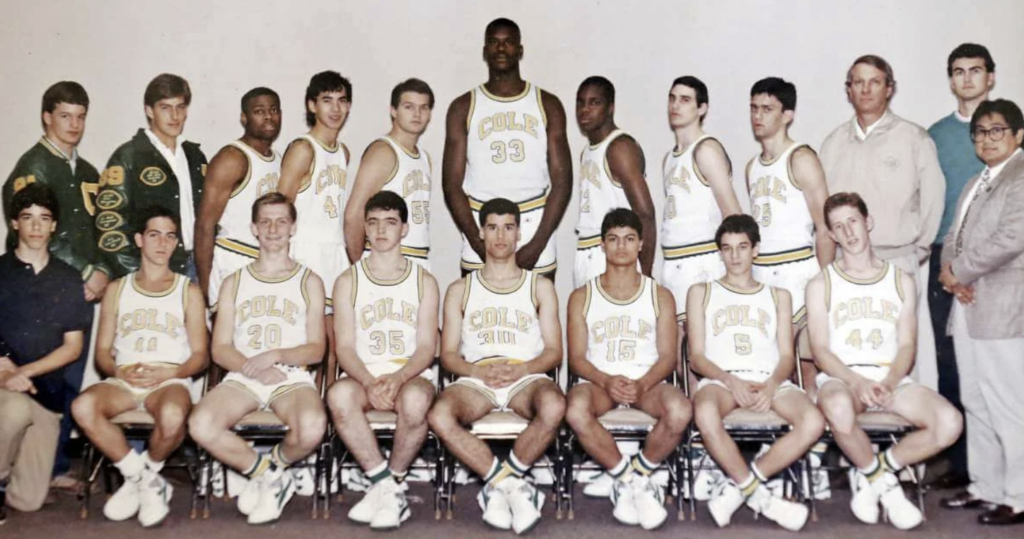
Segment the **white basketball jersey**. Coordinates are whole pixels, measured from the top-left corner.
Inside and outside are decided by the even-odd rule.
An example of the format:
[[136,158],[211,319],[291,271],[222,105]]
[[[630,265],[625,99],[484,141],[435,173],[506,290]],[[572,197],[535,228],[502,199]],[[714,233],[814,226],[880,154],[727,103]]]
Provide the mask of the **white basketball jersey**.
[[393,280],[381,280],[372,276],[367,267],[367,262],[364,258],[349,269],[352,276],[352,302],[356,322],[355,343],[356,356],[368,365],[392,362],[403,366],[410,359],[416,347],[418,309],[422,295],[422,282],[426,271],[420,266],[410,261],[406,261],[406,270],[402,276]]
[[860,366],[867,365],[889,367],[895,359],[899,350],[898,321],[903,303],[902,272],[887,261],[876,278],[869,279],[859,279],[849,276],[835,263],[830,264],[825,271],[827,304],[829,317],[829,349],[848,366]]
[[387,136],[378,139],[389,144],[396,155],[396,167],[392,172],[391,177],[381,189],[397,193],[405,200],[409,214],[409,231],[406,237],[402,240],[401,249],[403,255],[422,259],[426,259],[429,253],[430,237],[429,231],[432,164],[429,155],[417,145],[415,154],[411,153],[400,144]]
[[343,227],[343,214],[346,202],[347,174],[347,160],[342,144],[337,142],[333,149],[325,146],[312,135],[308,134],[299,138],[309,142],[315,152],[309,181],[300,187],[296,196],[297,220],[297,232],[293,239],[297,242],[307,243],[344,244]]
[[629,202],[621,185],[612,176],[607,161],[607,150],[613,141],[626,133],[621,130],[615,130],[597,145],[590,145],[582,151],[580,173],[580,212],[577,228],[577,234],[580,241],[599,238],[603,219],[610,210],[617,208],[630,208]]
[[622,375],[634,380],[643,376],[658,361],[657,336],[657,319],[659,315],[657,285],[653,279],[643,275],[640,286],[633,298],[623,301],[612,298],[601,286],[599,276],[587,282],[584,311],[588,332],[588,345],[586,357],[601,372],[612,375]]
[[528,270],[522,270],[522,275],[518,283],[506,289],[499,289],[485,282],[478,269],[465,277],[466,286],[463,298],[463,310],[461,352],[467,362],[474,363],[490,359],[511,359],[521,361],[532,361],[543,351],[544,345],[539,320],[536,293],[538,274]]
[[748,175],[752,217],[759,223],[761,237],[759,258],[812,248],[814,244],[814,223],[800,187],[793,181],[791,162],[792,156],[795,150],[806,145],[796,143],[770,162],[764,162],[759,155],[752,160]]
[[715,251],[713,247],[715,233],[722,220],[722,214],[708,182],[700,172],[695,161],[695,149],[711,136],[705,134],[681,151],[673,151],[665,158],[663,174],[666,200],[661,235],[661,243],[665,251],[666,258],[675,258],[701,253],[689,251],[695,248],[707,247],[708,242],[712,244],[705,252]]
[[772,374],[779,363],[779,351],[777,339],[777,294],[775,288],[763,284],[755,291],[741,291],[719,281],[705,283],[705,356],[723,370],[730,372],[755,372]]
[[492,95],[482,85],[470,91],[471,101],[467,124],[467,163],[463,187],[466,194],[481,203],[497,197],[502,197],[517,203],[541,196],[551,186],[547,162],[547,144],[546,119],[541,99],[541,89],[527,82],[521,95],[506,98]]
[[251,231],[251,208],[256,199],[265,194],[276,191],[280,176],[281,156],[275,151],[271,157],[266,157],[241,141],[233,141],[229,145],[241,151],[246,157],[248,164],[246,177],[232,192],[218,224],[216,244],[225,249],[255,259],[258,255],[258,243]]
[[307,343],[307,326],[308,298],[306,292],[306,283],[312,272],[305,266],[298,263],[290,274],[282,278],[273,279],[262,276],[249,264],[235,273],[235,327],[233,344],[247,359],[271,349],[293,348]]
[[174,274],[174,283],[164,292],[150,292],[142,289],[136,282],[137,272],[132,272],[121,279],[116,291],[117,297],[116,331],[113,343],[116,366],[140,363],[159,363],[181,365],[192,355],[185,324],[185,315],[189,280],[181,274]]

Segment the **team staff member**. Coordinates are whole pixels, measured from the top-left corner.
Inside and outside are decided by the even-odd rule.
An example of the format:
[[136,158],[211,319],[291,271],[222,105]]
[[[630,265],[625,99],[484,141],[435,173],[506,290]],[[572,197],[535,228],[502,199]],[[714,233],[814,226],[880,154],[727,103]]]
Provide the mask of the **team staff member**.
[[149,206],[160,205],[170,209],[181,224],[179,242],[170,261],[172,271],[195,277],[195,268],[192,258],[195,217],[200,200],[207,161],[198,144],[184,140],[182,136],[192,96],[188,82],[179,76],[171,74],[161,74],[148,83],[144,96],[144,108],[149,128],[140,129],[132,139],[119,147],[110,158],[100,180],[100,189],[96,199],[97,214],[95,222],[100,250],[104,252],[113,277],[120,277],[138,269],[140,262],[138,248],[129,239],[137,212]]

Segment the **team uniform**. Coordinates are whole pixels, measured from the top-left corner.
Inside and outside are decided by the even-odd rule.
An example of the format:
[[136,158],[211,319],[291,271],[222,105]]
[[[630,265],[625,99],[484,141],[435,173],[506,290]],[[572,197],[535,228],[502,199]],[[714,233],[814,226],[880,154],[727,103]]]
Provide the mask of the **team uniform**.
[[596,277],[586,283],[586,297],[584,305],[584,316],[588,330],[587,360],[604,374],[624,376],[632,380],[637,380],[646,374],[658,361],[657,336],[657,319],[659,315],[657,284],[653,279],[642,275],[641,284],[634,296],[627,300],[618,300],[610,296],[601,286],[600,277]]
[[[428,153],[417,145],[413,154],[392,138],[385,136],[377,139],[388,144],[392,149],[396,158],[396,164],[387,182],[383,185],[381,190],[394,192],[403,198],[409,211],[409,233],[402,239],[400,248],[403,255],[429,271],[430,267],[429,261],[430,239],[429,227],[430,217],[430,202],[432,175],[432,162]],[[370,254],[368,242],[363,254],[364,259]]]
[[[719,368],[741,379],[757,383],[767,381],[776,370],[780,359],[777,335],[779,321],[777,315],[777,291],[775,287],[763,284],[755,291],[741,291],[717,279],[705,284],[704,308],[705,324],[705,356]],[[698,384],[697,390],[712,385],[727,387],[721,381],[710,378],[702,378]],[[776,397],[785,391],[799,389],[787,379],[777,388]]]
[[[521,212],[521,237],[517,250],[532,239],[540,224],[550,187],[550,177],[547,164],[548,150],[546,126],[547,121],[542,102],[542,89],[528,82],[520,95],[506,98],[492,95],[482,85],[470,91],[471,101],[467,122],[467,163],[463,189],[469,200],[474,220],[478,222],[478,213],[484,203],[494,198],[506,198],[518,204]],[[551,238],[537,261],[534,272],[546,273],[556,270],[555,240]],[[483,262],[464,237],[461,266],[463,270],[476,270],[483,267]]]
[[[348,164],[343,143],[337,143],[334,148],[328,148],[310,134],[298,138],[308,142],[314,150],[314,157],[308,182],[300,186],[295,201],[298,216],[296,233],[291,242],[291,254],[294,259],[307,266],[322,278],[326,289],[331,290],[338,276],[349,267],[343,232],[342,216],[346,202],[347,172]],[[332,314],[332,300],[329,296],[326,300],[326,312]]]
[[[236,271],[234,282],[236,319],[233,340],[234,345],[247,359],[272,349],[297,347],[307,343],[306,325],[308,306],[306,283],[313,271],[299,263],[287,277],[272,279],[259,275],[252,264]],[[274,385],[267,385],[245,376],[239,372],[229,372],[221,383],[241,389],[252,396],[263,408],[267,408],[277,398],[293,390],[303,387],[316,388],[312,374],[305,367],[277,364],[272,367],[278,369],[286,375],[286,380]]]
[[251,231],[251,211],[253,203],[260,197],[268,193],[276,191],[280,176],[281,156],[275,151],[272,157],[266,157],[241,141],[233,141],[229,145],[241,151],[246,158],[248,165],[246,177],[232,192],[218,224],[213,256],[213,265],[209,280],[211,285],[208,294],[211,306],[215,309],[221,284],[226,277],[258,258],[259,250],[258,243]]
[[798,184],[794,181],[791,165],[792,156],[796,150],[807,145],[795,143],[771,162],[763,162],[759,155],[750,162],[747,173],[752,216],[759,223],[761,240],[759,253],[752,268],[754,278],[758,281],[789,291],[793,302],[793,323],[802,325],[806,321],[805,292],[807,283],[821,271],[814,253],[814,222]]
[[[518,283],[506,289],[499,289],[487,283],[477,270],[464,277],[465,289],[462,302],[463,319],[460,352],[468,363],[485,365],[496,360],[510,360],[514,362],[531,361],[542,353],[544,346],[538,313],[538,303],[536,297],[538,273],[523,269]],[[475,389],[489,398],[496,409],[504,409],[516,394],[531,383],[539,379],[549,379],[545,374],[530,374],[503,388],[491,388],[481,380],[466,376],[461,377],[454,383]]]
[[623,135],[630,136],[623,131],[617,129],[596,145],[590,145],[582,151],[580,174],[580,212],[577,227],[578,240],[574,268],[574,286],[578,288],[585,285],[592,279],[604,273],[606,266],[605,254],[601,248],[601,224],[606,214],[614,208],[631,208],[622,185],[615,180],[610,171],[607,160],[607,151],[613,141]]
[[[407,364],[417,345],[418,310],[423,293],[423,280],[428,273],[423,267],[410,261],[402,277],[392,280],[383,280],[371,276],[365,258],[348,270],[352,276],[352,290],[351,299],[356,319],[355,348],[357,357],[363,361],[368,371],[376,377],[395,372]],[[419,375],[433,382],[433,369],[426,369]]]
[[[851,370],[873,381],[881,381],[889,374],[889,370],[898,353],[899,345],[898,321],[904,301],[905,292],[902,287],[902,270],[886,261],[877,277],[870,279],[859,279],[849,276],[834,262],[825,269],[826,298],[829,321],[829,349]],[[818,387],[831,380],[840,381],[821,371],[816,378]],[[898,388],[914,383],[909,377],[905,377],[898,383]]]
[[[137,364],[153,364],[163,366],[179,366],[187,361],[192,354],[185,325],[185,315],[188,298],[189,279],[181,274],[175,274],[173,283],[167,290],[160,292],[151,292],[144,290],[136,284],[137,272],[132,272],[120,280],[115,291],[117,308],[115,337],[113,343],[116,368]],[[140,388],[112,376],[102,382],[128,390],[141,408],[149,394],[172,385],[181,385],[191,391],[191,380],[179,378],[170,379],[152,388]]]
[[666,200],[664,216],[661,233],[664,262],[662,274],[662,284],[672,292],[676,302],[677,320],[681,323],[686,320],[686,296],[691,285],[717,279],[725,275],[725,268],[714,240],[715,234],[722,220],[722,214],[708,182],[700,172],[695,161],[695,153],[700,144],[713,138],[705,134],[681,151],[673,151],[666,156],[663,169]]

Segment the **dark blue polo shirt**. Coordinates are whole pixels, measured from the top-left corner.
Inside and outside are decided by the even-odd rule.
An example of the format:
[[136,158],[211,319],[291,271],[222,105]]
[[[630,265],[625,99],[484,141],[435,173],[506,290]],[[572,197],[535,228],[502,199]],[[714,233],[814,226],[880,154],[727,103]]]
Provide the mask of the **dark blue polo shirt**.
[[[24,365],[41,359],[62,345],[65,333],[79,330],[87,333],[91,330],[92,308],[84,299],[81,275],[72,267],[52,255],[41,272],[36,274],[31,264],[24,263],[12,251],[0,256],[0,355],[6,355],[17,365]],[[63,411],[66,391],[62,368],[32,379],[37,391],[36,400],[49,409],[59,412]]]

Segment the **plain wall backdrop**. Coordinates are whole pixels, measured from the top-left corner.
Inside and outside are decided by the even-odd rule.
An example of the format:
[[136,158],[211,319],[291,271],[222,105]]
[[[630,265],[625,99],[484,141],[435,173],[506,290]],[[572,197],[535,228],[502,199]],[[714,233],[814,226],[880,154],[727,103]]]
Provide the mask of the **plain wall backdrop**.
[[[0,92],[4,106],[0,132],[0,172],[5,180],[16,161],[41,135],[39,106],[44,89],[60,79],[82,82],[92,98],[81,155],[102,170],[112,151],[145,124],[142,97],[146,84],[160,72],[176,73],[189,79],[194,95],[185,132],[210,157],[225,144],[241,135],[238,98],[248,89],[265,84],[281,93],[284,118],[278,152],[305,130],[303,95],[310,76],[324,69],[338,70],[353,81],[353,108],[340,138],[351,149],[350,184],[365,146],[390,128],[388,110],[391,87],[412,75],[428,81],[438,98],[432,121],[421,143],[434,159],[431,263],[442,289],[458,275],[459,241],[442,199],[440,175],[446,111],[452,99],[487,79],[481,52],[485,24],[502,15],[519,23],[526,52],[520,68],[524,77],[560,97],[567,113],[575,176],[585,140],[575,125],[575,92],[580,80],[598,73],[617,85],[616,123],[634,135],[646,152],[648,180],[660,219],[663,196],[660,163],[675,142],[666,121],[666,98],[672,79],[688,73],[699,77],[709,86],[710,110],[704,128],[723,142],[732,159],[736,184],[742,190],[744,165],[759,149],[749,130],[749,87],[761,77],[780,76],[797,84],[799,98],[792,137],[818,148],[828,132],[853,115],[844,93],[845,72],[857,55],[877,53],[893,64],[898,87],[891,107],[897,114],[926,127],[955,108],[945,71],[948,52],[964,41],[986,44],[997,62],[997,83],[993,95],[1024,103],[1024,68],[1020,59],[1024,2],[1011,0],[711,1],[521,0],[509,3],[421,0],[174,1],[126,0],[91,1],[19,0],[4,2],[4,17],[0,18]],[[574,195],[557,235],[559,251],[558,293],[563,306],[571,289],[578,203]]]

